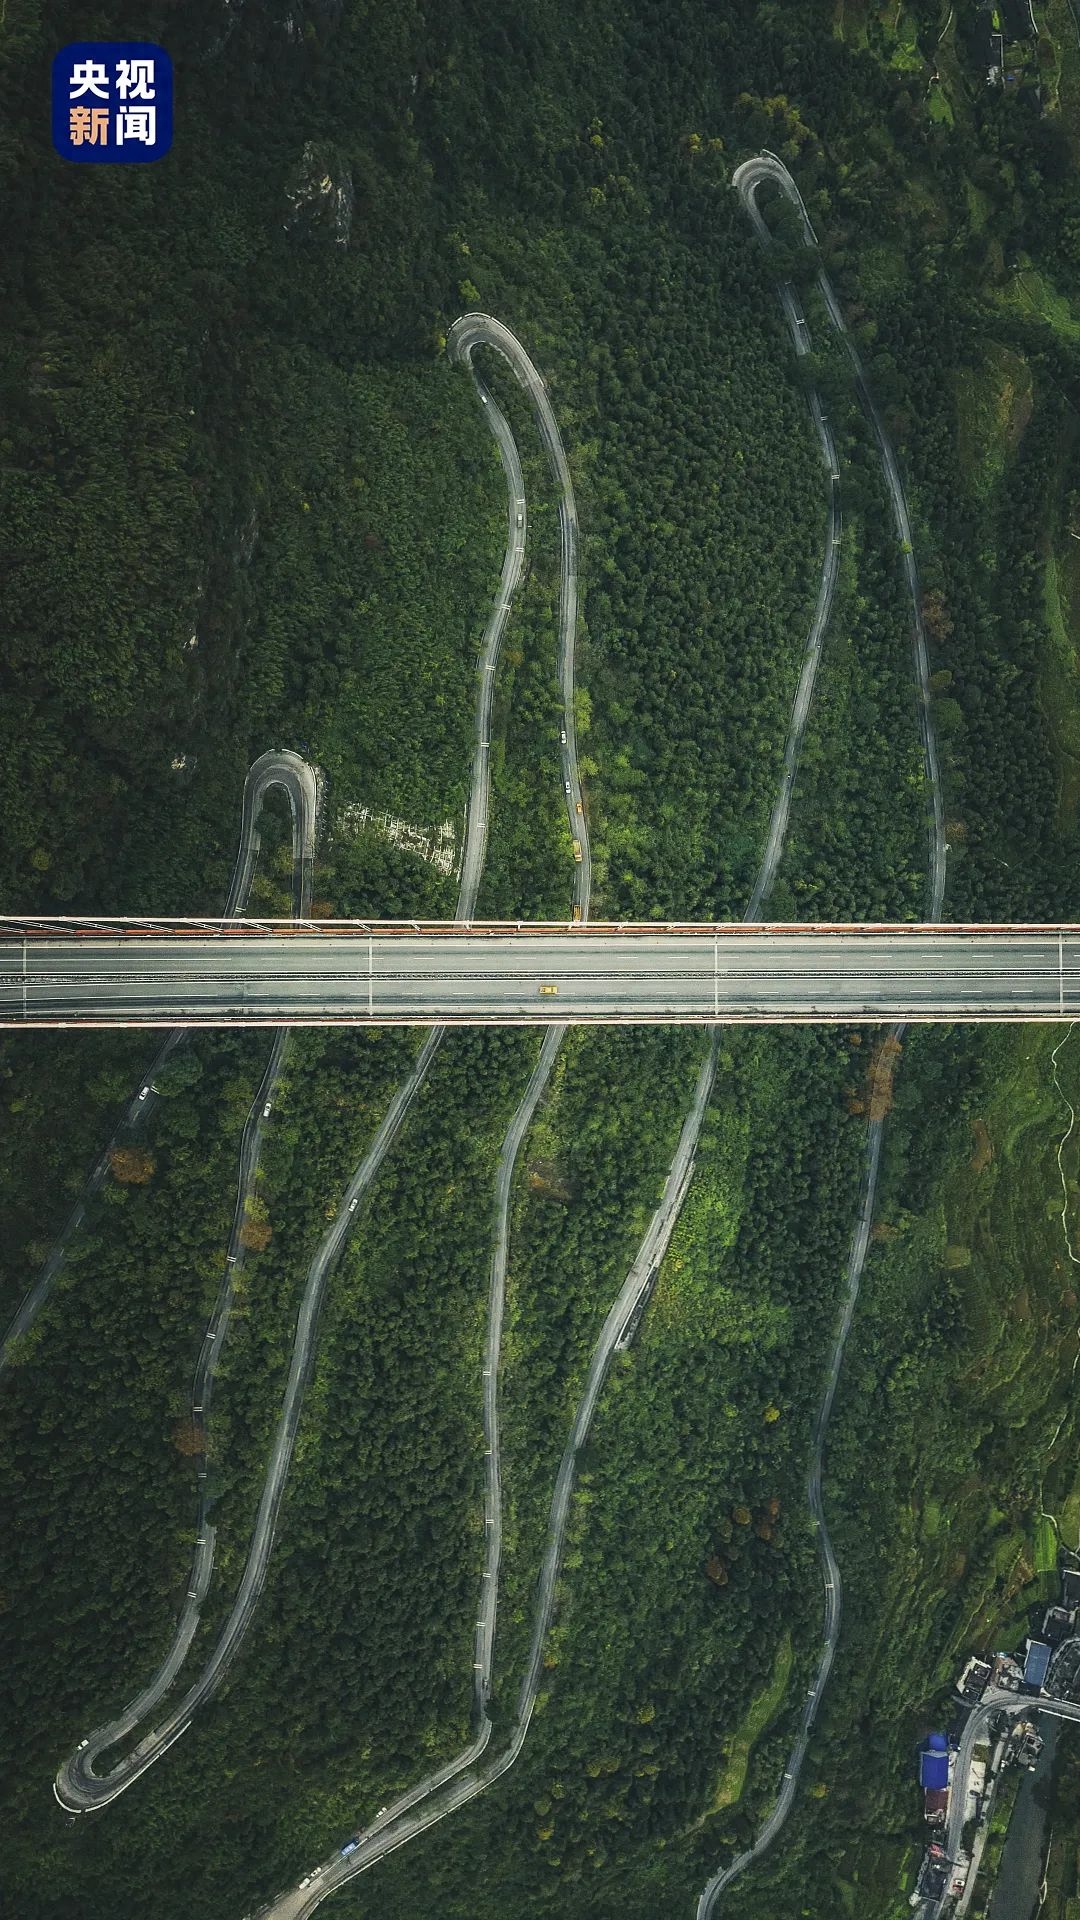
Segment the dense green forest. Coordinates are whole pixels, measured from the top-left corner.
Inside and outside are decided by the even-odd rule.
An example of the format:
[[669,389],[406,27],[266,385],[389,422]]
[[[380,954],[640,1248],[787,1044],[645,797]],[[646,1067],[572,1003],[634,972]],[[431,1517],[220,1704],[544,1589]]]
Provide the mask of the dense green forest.
[[[988,90],[970,49],[973,9],[846,0],[623,0],[599,10],[543,0],[527,15],[359,0],[180,7],[9,0],[1,26],[0,216],[6,241],[0,333],[0,906],[214,911],[228,888],[245,767],[270,744],[304,750],[327,774],[315,894],[326,913],[452,914],[454,877],[388,841],[361,809],[460,837],[471,750],[474,660],[503,550],[504,480],[473,392],[442,351],[456,313],[479,304],[514,326],[552,387],[583,521],[579,722],[598,914],[740,916],[754,880],[821,560],[826,508],[819,457],[766,262],[727,182],[740,157],[769,145],[796,174],[906,473],[924,590],[947,803],[951,917],[1078,917],[1080,236],[1072,176],[1080,138],[1080,51],[1067,0],[1038,4],[1039,46],[1012,48],[1013,92]],[[241,1916],[466,1741],[481,1530],[480,1371],[494,1160],[537,1049],[530,1034],[450,1034],[333,1279],[266,1594],[225,1689],[173,1751],[101,1817],[66,1826],[49,1789],[59,1759],[137,1690],[162,1654],[185,1586],[195,1508],[186,1397],[228,1230],[240,1130],[266,1055],[257,1037],[200,1036],[140,1142],[142,1179],[108,1181],[0,1400],[0,1913],[24,1920]],[[752,1836],[775,1792],[820,1634],[821,1586],[803,1492],[808,1442],[856,1204],[873,1034],[733,1033],[680,1224],[634,1346],[612,1373],[582,1465],[539,1710],[521,1761],[496,1790],[336,1898],[341,1914],[490,1920],[687,1914],[709,1871]],[[1080,1530],[1070,1383],[1077,1324],[1054,1154],[1067,1122],[1045,1032],[923,1031],[904,1043],[873,1242],[827,1459],[827,1498],[847,1591],[844,1638],[794,1815],[771,1856],[724,1900],[744,1920],[904,1913],[920,1833],[912,1754],[963,1652],[1017,1625],[1040,1592],[1032,1537],[1039,1508]],[[503,1375],[506,1537],[494,1710],[499,1733],[513,1711],[552,1476],[595,1334],[658,1195],[701,1056],[701,1035],[656,1029],[570,1035],[518,1170]],[[875,449],[808,283],[817,376],[842,447],[841,579],[773,912],[800,918],[920,914],[926,847],[907,610]],[[259,1178],[264,1245],[249,1258],[214,1407],[210,1456],[219,1567],[193,1659],[206,1649],[239,1576],[308,1259],[417,1042],[394,1033],[295,1035]],[[522,396],[498,366],[490,374],[520,439],[530,503],[529,565],[498,674],[486,912],[565,913],[571,884],[560,805],[554,643],[558,542],[551,488]],[[9,1309],[33,1277],[153,1047],[137,1036],[36,1036],[0,1048],[0,1301]],[[44,110],[52,52],[88,32],[167,45],[178,71],[175,151],[155,168],[65,168],[50,152]],[[270,830],[252,903],[284,911],[288,854]],[[1076,1099],[1076,1042],[1061,1053],[1058,1085]]]

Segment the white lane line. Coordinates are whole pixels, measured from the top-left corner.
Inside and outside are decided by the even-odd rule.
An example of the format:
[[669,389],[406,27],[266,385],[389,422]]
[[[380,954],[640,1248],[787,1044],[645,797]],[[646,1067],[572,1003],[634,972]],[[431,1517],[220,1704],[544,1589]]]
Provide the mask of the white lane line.
[[23,1012],[24,1020],[27,1016],[27,941],[25,936],[22,943],[23,949],[23,961],[22,965],[23,979]]
[[369,981],[368,1008],[369,1019],[373,1017],[373,936],[369,931],[368,944]]
[[1063,967],[1063,933],[1059,931],[1058,939],[1059,951],[1059,1015],[1063,1016],[1064,1008]]
[[719,1009],[718,982],[719,975],[718,956],[718,933],[714,933],[714,1019],[718,1019]]

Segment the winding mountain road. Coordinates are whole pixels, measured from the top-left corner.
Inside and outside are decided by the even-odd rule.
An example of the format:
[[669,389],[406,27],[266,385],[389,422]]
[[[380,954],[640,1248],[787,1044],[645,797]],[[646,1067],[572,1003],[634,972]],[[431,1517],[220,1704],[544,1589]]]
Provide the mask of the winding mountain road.
[[[336,1857],[264,1911],[279,1920],[310,1914],[330,1891],[463,1805],[505,1773],[522,1749],[534,1709],[577,1461],[614,1354],[625,1341],[667,1246],[692,1173],[697,1142],[716,1072],[718,1035],[705,1058],[659,1206],[598,1339],[556,1483],[538,1589],[529,1659],[509,1747],[485,1767],[475,1768],[491,1737],[487,1718],[500,1546],[497,1383],[510,1195],[517,1155],[551,1071],[565,1025],[550,1029],[528,1087],[504,1142],[498,1170],[484,1385],[486,1562],[476,1640],[477,1736],[468,1751],[402,1797],[374,1822],[348,1860]],[[101,1782],[92,1772],[92,1760],[154,1709],[175,1677],[190,1642],[213,1556],[212,1529],[202,1528],[188,1599],[173,1647],[152,1683],[124,1714],[61,1769],[56,1795],[67,1805],[131,1770],[97,1805],[124,1789],[185,1730],[198,1706],[218,1685],[254,1611],[263,1584],[291,1456],[326,1278],[350,1229],[355,1206],[374,1178],[424,1078],[443,1034],[432,1030],[344,1195],[337,1217],[309,1268],[284,1400],[245,1571],[228,1623],[204,1672],[173,1713]],[[477,727],[457,920],[472,919],[488,831],[490,717],[498,651],[523,563],[526,510],[520,463],[508,424],[470,361],[474,348],[485,344],[504,355],[530,399],[559,489],[562,566],[560,669],[564,709],[563,767],[571,835],[581,842],[582,858],[575,866],[575,899],[585,920],[589,902],[591,866],[578,777],[573,708],[573,636],[576,620],[578,527],[566,461],[544,383],[512,334],[488,315],[466,315],[451,331],[447,351],[469,366],[499,446],[508,485],[509,532],[499,589],[478,662]],[[824,1438],[869,1234],[881,1141],[880,1124],[869,1133],[864,1198],[849,1265],[849,1288],[816,1430],[810,1485],[826,1566],[826,1648],[780,1797],[754,1848],[709,1884],[699,1904],[699,1920],[706,1920],[723,1886],[763,1851],[787,1815],[810,1728],[831,1666],[840,1625],[840,1580],[821,1511],[820,1484]],[[829,479],[829,511],[821,581],[788,731],[781,782],[746,920],[757,920],[775,877],[784,842],[794,778],[837,576],[841,532],[838,467],[831,431],[816,393],[809,403]],[[819,275],[824,298],[855,365],[860,394],[876,434],[901,536],[915,613],[916,660],[921,670],[923,745],[931,803],[931,918],[938,917],[944,876],[944,849],[918,584],[898,469],[825,275]],[[774,156],[762,156],[757,177],[740,168],[734,181],[766,239],[753,195],[762,179],[785,177],[816,245],[795,185]],[[778,288],[797,354],[808,352],[807,325],[792,288]]]
[[[574,899],[585,918],[592,882],[590,849],[578,767],[575,712],[575,647],[577,626],[579,525],[575,498],[564,446],[545,382],[514,334],[502,322],[483,312],[469,312],[454,322],[447,338],[447,356],[470,370],[504,460],[511,500],[511,535],[519,535],[523,548],[525,504],[520,465],[509,425],[473,364],[473,353],[483,345],[495,350],[508,364],[531,404],[557,494],[560,532],[560,601],[558,635],[558,665],[563,711],[561,761],[564,784],[569,783],[567,812],[572,837],[579,839],[582,857],[576,864]],[[499,599],[508,592],[505,566]]]
[[[554,1614],[555,1594],[579,1452],[586,1439],[614,1355],[627,1343],[670,1241],[692,1174],[696,1149],[715,1078],[719,1048],[719,1029],[709,1045],[659,1202],[628,1273],[598,1337],[558,1471],[535,1601],[529,1658],[520,1689],[512,1733],[507,1747],[484,1767],[475,1767],[470,1757],[442,1793],[446,1771],[400,1797],[366,1828],[349,1856],[334,1855],[305,1876],[304,1882],[259,1911],[258,1920],[306,1920],[329,1894],[428,1830],[488,1789],[512,1767],[524,1747],[542,1677],[544,1644]],[[746,920],[757,920],[774,882],[782,853],[793,785],[837,577],[840,536],[839,477],[831,432],[815,393],[810,404],[831,489],[819,590],[787,733],[780,784]],[[499,1181],[506,1177],[504,1220],[516,1153],[531,1116],[527,1094],[515,1122],[522,1125],[510,1159],[505,1146]],[[499,1348],[490,1314],[487,1379],[497,1380]],[[576,520],[563,528],[564,579],[570,554],[576,557]],[[552,1043],[551,1062],[564,1029],[552,1028],[544,1045]],[[564,678],[564,705],[572,710]],[[574,793],[576,776],[568,771]]]
[[[112,1802],[186,1731],[197,1707],[219,1681],[220,1672],[207,1684],[206,1674],[173,1712],[104,1775],[95,1770],[101,1755],[137,1730],[171,1690],[191,1647],[212,1576],[216,1532],[209,1519],[206,1434],[214,1379],[226,1335],[237,1279],[247,1257],[241,1231],[255,1190],[262,1139],[288,1053],[291,1031],[285,1027],[276,1032],[270,1056],[245,1124],[240,1151],[236,1199],[220,1287],[197,1360],[191,1395],[191,1427],[198,1440],[196,1544],[186,1594],[170,1648],[148,1685],[112,1720],[95,1729],[61,1765],[53,1789],[59,1804],[72,1814],[94,1811]],[[239,851],[226,907],[227,918],[240,913],[247,901],[261,845],[257,822],[265,795],[273,788],[284,790],[290,803],[293,831],[293,911],[297,920],[309,917],[319,793],[316,772],[295,754],[280,749],[263,754],[250,768],[244,787]],[[155,1071],[186,1035],[182,1029],[170,1035],[155,1064]]]
[[[323,1294],[361,1198],[373,1181],[428,1070],[444,1031],[436,1027],[427,1037],[406,1080],[398,1090],[371,1147],[346,1189],[340,1208],[308,1271],[283,1403],[242,1580],[226,1625],[205,1668],[183,1699],[109,1774],[99,1778],[93,1765],[104,1750],[135,1730],[173,1685],[194,1634],[212,1568],[214,1537],[201,1503],[195,1565],[172,1647],[150,1684],[117,1720],[97,1730],[61,1768],[54,1789],[59,1802],[71,1812],[89,1812],[109,1803],[173,1744],[220,1683],[253,1615],[265,1578],[296,1435]],[[591,871],[574,736],[574,647],[577,613],[577,517],[569,473],[543,381],[510,331],[487,316],[468,316],[450,333],[450,355],[469,366],[500,450],[508,487],[508,537],[499,588],[480,649],[473,765],[457,919],[468,922],[475,910],[488,832],[490,731],[496,663],[524,558],[525,506],[520,462],[510,429],[493,396],[471,367],[471,354],[478,345],[492,345],[507,359],[532,400],[559,492],[562,551],[559,670],[564,699],[563,754],[570,830],[583,855],[574,865],[574,895],[583,921],[587,914]],[[444,1784],[483,1752],[491,1735],[485,1707],[490,1687],[501,1538],[497,1382],[507,1254],[509,1197],[516,1155],[549,1076],[564,1028],[549,1034],[503,1145],[497,1177],[484,1391],[486,1559],[476,1636],[475,1691],[479,1729],[469,1749],[405,1797],[410,1803]],[[224,1338],[247,1171],[253,1176],[261,1118],[276,1081],[284,1038],[279,1034],[241,1155],[240,1201],[220,1305],[207,1335],[196,1379],[194,1405],[205,1413],[216,1358]],[[230,901],[248,891],[258,849],[253,824],[269,773],[259,762],[245,790],[244,834]],[[305,858],[297,864],[303,915],[309,908],[313,832],[302,836]],[[294,842],[301,835],[300,816],[294,810]]]
[[[310,903],[318,798],[317,774],[305,762],[288,750],[268,751],[253,763],[245,781],[238,855],[224,910],[224,918],[233,918],[244,912],[261,844],[255,825],[265,794],[273,787],[284,789],[290,800],[294,824],[294,914],[306,918]],[[153,1083],[168,1059],[189,1036],[184,1028],[172,1030],[148,1066],[119,1119],[115,1131],[86,1180],[75,1205],[51,1247],[38,1278],[24,1296],[6,1332],[0,1352],[0,1377],[12,1363],[12,1345],[33,1325],[50,1294],[72,1240],[84,1224],[87,1205],[104,1183],[114,1150],[144,1123],[158,1102]]]
[[[262,1911],[279,1919],[312,1912],[328,1893],[468,1800],[511,1762],[503,1756],[481,1776],[469,1772],[485,1754],[493,1731],[487,1710],[491,1686],[502,1540],[502,1515],[498,1379],[509,1243],[509,1209],[517,1157],[554,1066],[567,1027],[561,1022],[548,1030],[524,1094],[504,1136],[496,1174],[483,1379],[485,1564],[482,1579],[474,1651],[474,1737],[467,1748],[401,1795],[367,1828],[364,1841],[347,1859],[337,1854]],[[468,368],[500,451],[508,484],[511,541],[521,540],[516,572],[504,565],[497,601],[481,653],[477,739],[488,742],[494,670],[486,665],[493,622],[501,635],[520,570],[526,512],[519,456],[508,422],[472,361],[476,349],[486,346],[498,352],[508,363],[531,404],[557,493],[560,530],[560,602],[557,653],[563,713],[561,763],[570,832],[582,856],[574,862],[574,902],[582,924],[587,923],[592,877],[590,845],[578,770],[574,705],[578,586],[578,516],[569,468],[546,384],[515,335],[494,317],[479,312],[464,315],[451,327],[446,348],[451,359]],[[463,861],[462,881],[479,874],[487,831],[488,783],[486,756],[482,780],[475,763],[469,811],[480,853]]]
[[[841,1574],[827,1526],[822,1494],[824,1448],[843,1357],[854,1314],[872,1225],[883,1138],[883,1119],[869,1122],[861,1206],[848,1259],[840,1318],[830,1356],[825,1391],[815,1424],[807,1495],[822,1567],[824,1594],[822,1649],[815,1678],[804,1703],[798,1730],[776,1800],[753,1844],[709,1880],[697,1903],[697,1920],[711,1920],[723,1891],[768,1849],[785,1822],[793,1804],[811,1731],[830,1676],[840,1634],[843,1598]],[[834,291],[824,269],[819,267],[816,281],[832,325],[841,338],[853,366],[858,395],[874,432],[891,503],[912,607],[914,672],[928,802],[928,921],[940,920],[946,873],[946,852],[939,768],[931,717],[928,661],[919,580],[906,501],[896,459]],[[737,168],[731,180],[763,246],[770,249],[773,238],[756,202],[759,190],[768,182],[776,186],[799,214],[804,246],[818,252],[818,241],[797,186],[783,163],[767,150]],[[890,1038],[899,1041],[905,1029],[901,1022],[890,1029]]]

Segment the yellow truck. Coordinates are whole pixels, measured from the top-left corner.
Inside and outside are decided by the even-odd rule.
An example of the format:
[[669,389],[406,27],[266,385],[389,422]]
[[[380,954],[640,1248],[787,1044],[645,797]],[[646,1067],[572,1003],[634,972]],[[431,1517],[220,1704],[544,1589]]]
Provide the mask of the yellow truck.
[[573,848],[575,861],[582,862],[582,850],[580,841],[576,838],[573,841]]
[[572,909],[572,921],[576,924],[581,922],[581,909],[580,905],[575,903]]
[[540,985],[539,991],[541,996],[552,996],[557,994],[558,990],[557,984],[551,983],[544,983]]

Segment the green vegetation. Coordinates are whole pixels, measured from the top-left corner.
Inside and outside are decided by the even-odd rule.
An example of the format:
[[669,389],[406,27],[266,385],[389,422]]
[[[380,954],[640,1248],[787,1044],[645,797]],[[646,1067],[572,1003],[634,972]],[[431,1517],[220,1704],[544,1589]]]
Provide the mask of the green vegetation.
[[1077,1818],[1080,1805],[1080,1752],[1077,1741],[1066,1726],[1059,1737],[1047,1812],[1048,1835],[1051,1841],[1046,1868],[1047,1895],[1042,1911],[1045,1920],[1076,1920],[1080,1910],[1080,1880],[1078,1850],[1079,1835]]
[[1033,316],[1047,324],[1054,334],[1070,344],[1080,340],[1080,322],[1069,299],[1060,292],[1045,274],[1032,268],[1017,274],[1007,289],[1002,289],[998,295],[999,303],[1005,312],[1023,318]]
[[[846,1872],[851,1824],[873,1821],[878,1843],[860,1884],[867,1911],[888,1916],[920,1823],[913,1754],[919,1738],[948,1715],[948,1691],[967,1653],[1018,1643],[1055,1584],[1046,1513],[1057,1522],[1074,1479],[1075,1411],[1069,1380],[1077,1349],[1075,1304],[1055,1193],[1055,1152],[1068,1121],[1049,1074],[1050,1034],[1038,1030],[909,1035],[896,1090],[875,1239],[828,1457],[829,1506],[846,1589],[845,1630],[814,1758],[827,1795],[795,1816],[786,1858],[768,1863],[744,1895],[749,1916],[785,1910],[796,1894],[826,1910],[834,1875]],[[1066,1049],[1058,1063],[1062,1086],[1076,1099],[1077,1053]],[[962,1267],[946,1257],[955,1246],[972,1255]],[[868,1436],[873,1436],[874,1471],[866,1471]]]
[[[478,301],[516,326],[552,386],[582,512],[582,764],[596,854],[596,912],[738,916],[752,885],[816,588],[825,520],[819,458],[765,262],[727,184],[738,158],[769,144],[796,172],[910,484],[948,800],[952,915],[1076,918],[1080,231],[1071,199],[1080,57],[1051,6],[1056,107],[991,93],[936,4],[542,5],[533,18],[324,1],[206,16],[152,5],[138,30],[167,44],[185,77],[175,166],[74,174],[51,162],[41,110],[53,48],[86,25],[9,0],[1,52],[11,116],[0,187],[13,279],[2,328],[4,637],[0,684],[0,897],[5,907],[213,909],[228,883],[244,767],[271,742],[301,747],[330,775],[316,892],[326,913],[451,914],[454,879],[388,840],[377,815],[459,834],[471,753],[474,660],[503,548],[504,483],[480,408],[441,350],[460,306]],[[22,1920],[239,1916],[465,1741],[480,1547],[480,1369],[494,1158],[536,1050],[529,1034],[451,1034],[333,1280],[267,1592],[227,1686],[182,1744],[98,1821],[63,1827],[48,1790],[58,1759],[137,1688],[163,1652],[185,1581],[195,1500],[183,1447],[186,1387],[219,1274],[241,1124],[266,1053],[258,1038],[198,1038],[147,1131],[148,1179],[109,1181],[1,1404],[5,1899]],[[685,1210],[635,1344],[613,1371],[582,1463],[540,1707],[523,1757],[498,1789],[338,1900],[341,1914],[457,1920],[649,1920],[686,1910],[715,1863],[749,1842],[775,1792],[820,1639],[821,1589],[804,1497],[807,1452],[858,1194],[874,1035],[805,1031],[730,1035]],[[1021,1631],[1050,1578],[1051,1531],[1080,1532],[1072,1393],[1077,1307],[1055,1158],[1065,1123],[1044,1032],[908,1034],[896,1086],[874,1242],[825,1464],[847,1607],[838,1662],[785,1841],[729,1897],[738,1920],[840,1911],[893,1920],[921,1837],[912,1755],[965,1651]],[[595,1333],[658,1194],[701,1054],[700,1035],[651,1030],[571,1035],[522,1161],[514,1203],[504,1383],[506,1542],[495,1704],[500,1734],[513,1710],[552,1476]],[[842,579],[773,911],[808,917],[920,912],[926,847],[906,605],[874,448],[810,293],[817,375],[845,455]],[[414,1048],[409,1034],[297,1036],[264,1158],[258,1223],[211,1427],[220,1573],[198,1656],[236,1582],[308,1259]],[[566,912],[571,870],[558,789],[554,501],[522,398],[496,367],[527,467],[531,553],[498,680],[487,912]],[[0,1163],[5,1298],[28,1284],[151,1049],[132,1036],[6,1042]],[[286,199],[309,145],[354,198],[348,241]],[[288,856],[270,830],[255,899],[280,909]],[[124,38],[129,19],[109,0],[95,30]],[[1061,1085],[1076,1099],[1077,1043],[1061,1054]]]
[[750,1704],[743,1719],[730,1736],[729,1751],[711,1802],[706,1810],[708,1814],[720,1812],[740,1799],[745,1783],[749,1759],[752,1748],[774,1719],[784,1699],[791,1675],[793,1656],[790,1634],[785,1633],[778,1644],[772,1673],[766,1684]]
[[995,1798],[977,1882],[970,1909],[979,1920],[985,1920],[995,1885],[1011,1817],[1024,1775],[1019,1768],[1012,1768],[1005,1772]]
[[1031,368],[1023,356],[995,341],[985,341],[981,358],[957,370],[957,451],[964,478],[973,495],[981,501],[992,498],[1002,479],[1009,457],[1016,451],[1031,414],[1033,401]]

